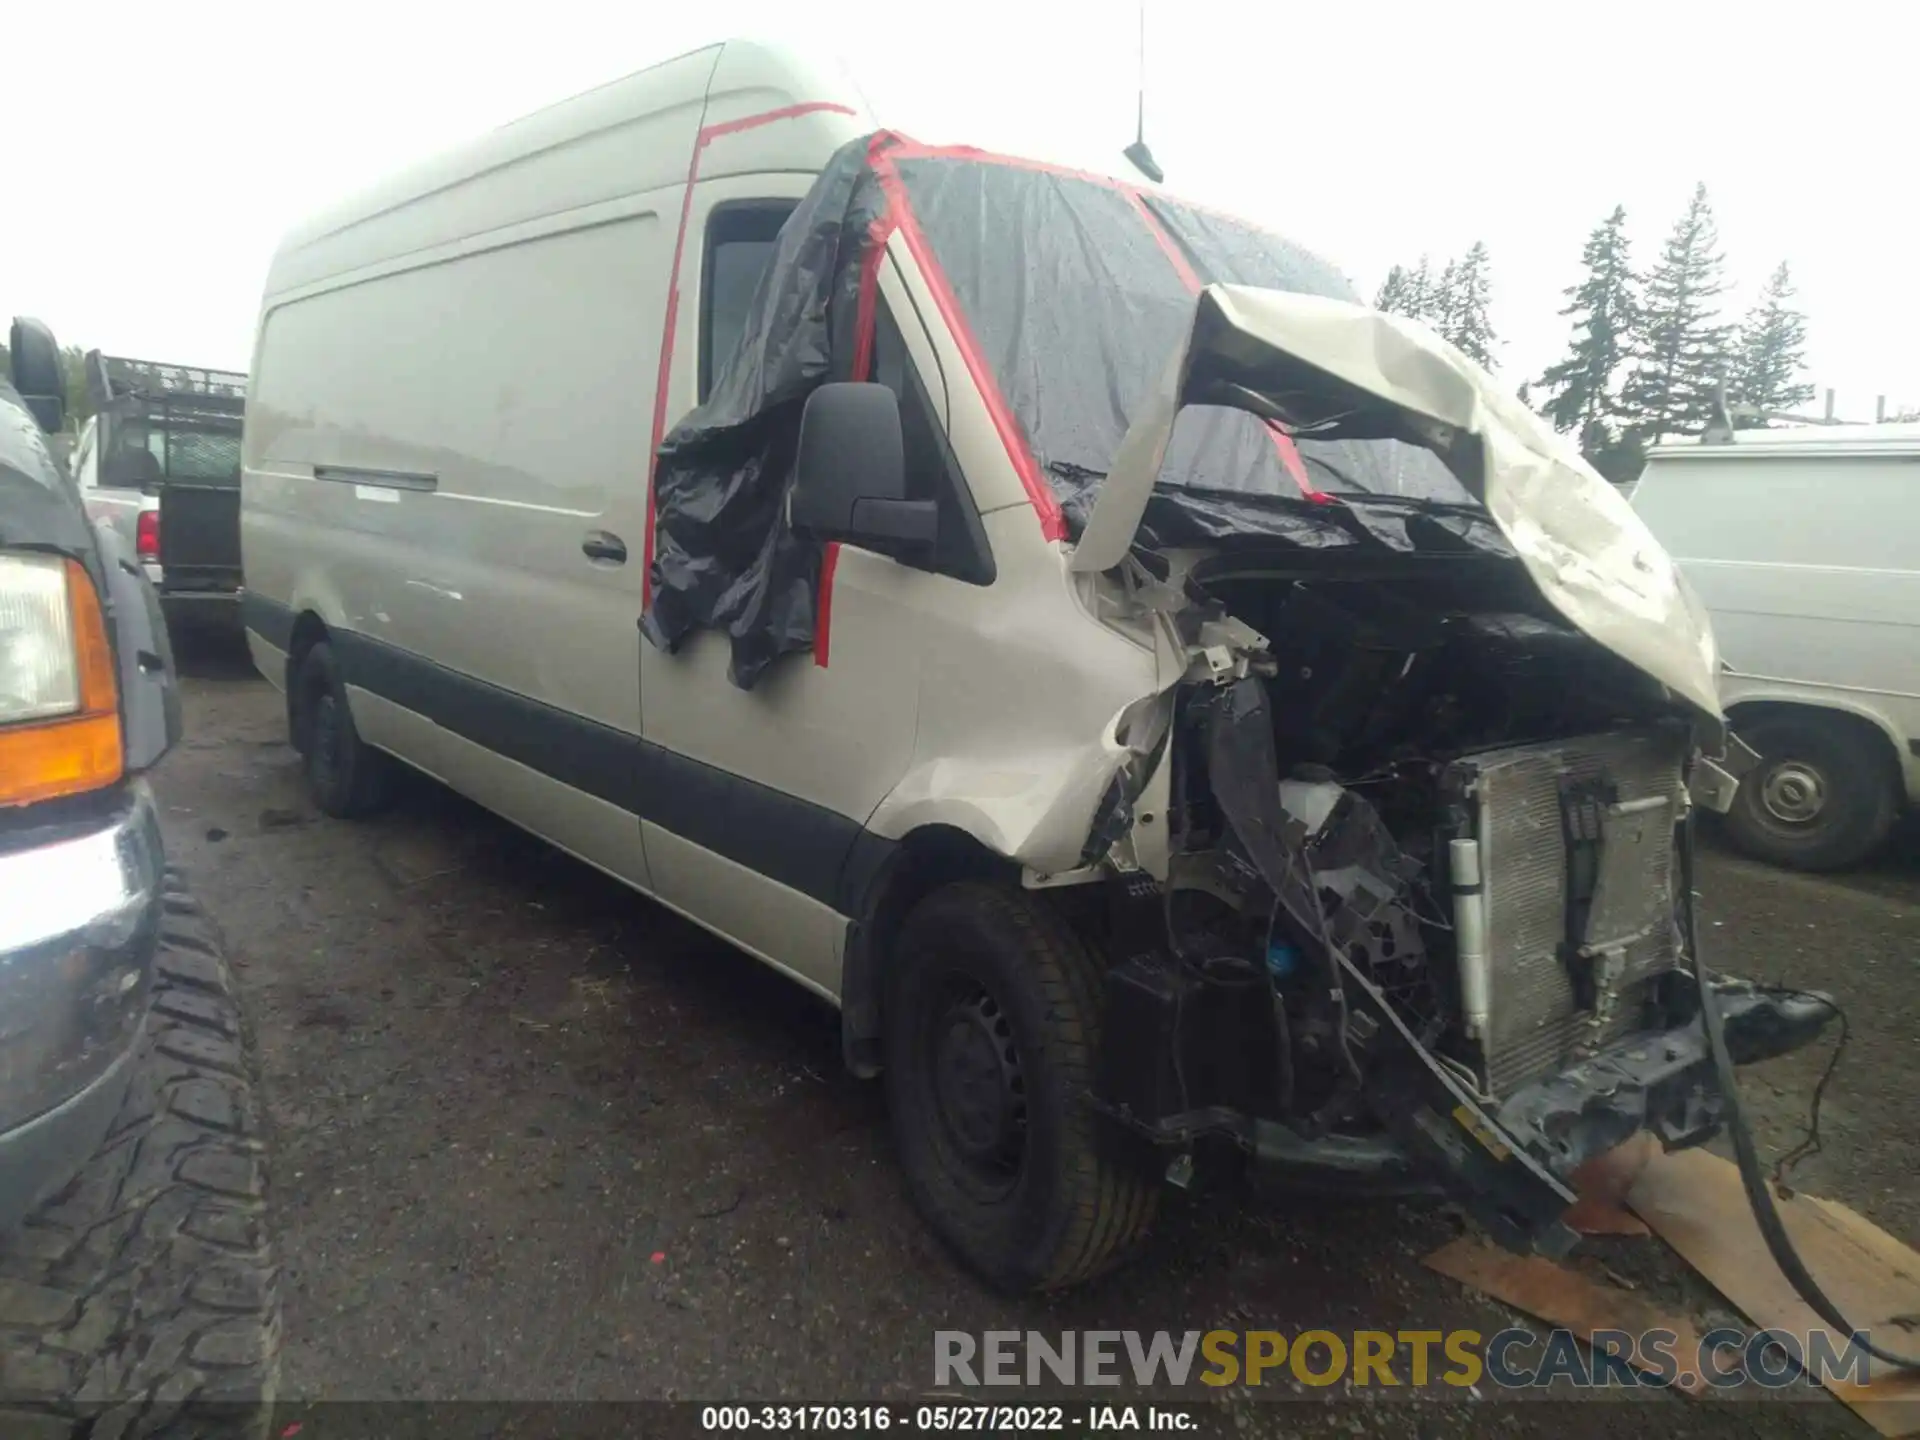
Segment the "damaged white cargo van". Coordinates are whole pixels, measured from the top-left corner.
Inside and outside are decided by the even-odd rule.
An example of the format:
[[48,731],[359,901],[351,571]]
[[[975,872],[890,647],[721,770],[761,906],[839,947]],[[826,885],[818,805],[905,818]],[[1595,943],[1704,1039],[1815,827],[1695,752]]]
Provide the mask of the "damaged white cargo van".
[[923,1215],[966,1261],[1003,1287],[1061,1286],[1100,1271],[1145,1234],[1161,1187],[1261,1164],[1301,1185],[1450,1191],[1509,1246],[1562,1250],[1572,1168],[1645,1127],[1678,1146],[1713,1134],[1723,1105],[1698,987],[1711,984],[1734,1060],[1772,1055],[1812,1038],[1826,1008],[1712,976],[1698,965],[1689,888],[1691,794],[1729,800],[1711,633],[1688,589],[1623,499],[1477,368],[1423,329],[1363,309],[1322,261],[1248,224],[1117,181],[876,131],[853,102],[780,52],[734,42],[680,58],[505,127],[296,231],[273,260],[254,358],[244,449],[245,614],[255,661],[284,692],[318,803],[342,816],[372,807],[396,756],[712,929],[839,1005],[849,1064],[885,1076],[903,1170]]

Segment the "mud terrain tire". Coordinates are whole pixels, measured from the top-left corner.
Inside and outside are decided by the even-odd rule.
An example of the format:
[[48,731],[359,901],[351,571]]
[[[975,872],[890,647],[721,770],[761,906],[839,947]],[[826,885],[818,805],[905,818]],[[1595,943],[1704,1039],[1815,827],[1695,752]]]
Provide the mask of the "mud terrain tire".
[[169,871],[151,1013],[125,1099],[104,1141],[75,1178],[0,1241],[0,1434],[46,1440],[63,1437],[261,1436],[267,1428],[278,1373],[281,1332],[277,1274],[267,1239],[263,1132],[231,973],[210,921]]

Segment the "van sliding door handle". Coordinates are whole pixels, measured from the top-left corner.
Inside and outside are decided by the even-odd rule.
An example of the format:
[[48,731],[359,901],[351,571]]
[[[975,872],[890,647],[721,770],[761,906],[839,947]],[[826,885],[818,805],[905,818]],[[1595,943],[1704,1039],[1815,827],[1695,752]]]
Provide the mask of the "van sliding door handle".
[[591,531],[582,542],[581,551],[591,560],[623,565],[627,559],[627,549],[625,543],[619,536],[603,531]]

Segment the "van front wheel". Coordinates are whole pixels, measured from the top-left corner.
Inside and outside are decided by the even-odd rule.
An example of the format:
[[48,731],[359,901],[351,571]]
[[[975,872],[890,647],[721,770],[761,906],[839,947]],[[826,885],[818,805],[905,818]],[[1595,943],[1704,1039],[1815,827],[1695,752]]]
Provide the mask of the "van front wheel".
[[1145,1236],[1157,1204],[1154,1179],[1120,1163],[1099,1148],[1088,1102],[1099,1038],[1101,979],[1093,954],[1058,916],[1027,892],[967,881],[942,888],[921,901],[906,919],[893,951],[884,1005],[885,1073],[895,1142],[912,1198],[927,1222],[969,1267],[1000,1288],[1014,1292],[1062,1287],[1093,1277],[1122,1258]]
[[305,741],[303,757],[309,788],[316,804],[325,814],[340,818],[355,818],[372,813],[385,803],[390,791],[392,759],[362,741],[352,719],[346,691],[329,643],[322,641],[308,650],[300,666],[295,691],[299,734]]
[[1860,862],[1881,845],[1893,827],[1898,813],[1898,776],[1881,736],[1862,721],[1814,714],[1775,713],[1736,728],[1740,738],[1761,755],[1761,762],[1743,777],[1727,819],[1728,837],[1744,852],[1763,861],[1803,871],[1843,870]]

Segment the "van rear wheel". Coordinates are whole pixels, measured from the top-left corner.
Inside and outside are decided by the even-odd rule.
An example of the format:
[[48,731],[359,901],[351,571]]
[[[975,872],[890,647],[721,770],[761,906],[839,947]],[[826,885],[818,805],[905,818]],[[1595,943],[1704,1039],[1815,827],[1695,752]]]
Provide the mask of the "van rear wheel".
[[371,814],[385,804],[390,795],[393,763],[389,756],[363,743],[353,722],[346,691],[329,643],[323,641],[312,646],[301,663],[295,688],[296,732],[304,741],[303,760],[309,788],[316,804],[326,814],[340,818],[354,818]]
[[1101,1152],[1088,1103],[1099,1039],[1101,980],[1095,957],[1061,919],[1030,894],[988,884],[967,881],[942,888],[921,901],[906,919],[894,948],[883,1013],[886,1082],[895,1143],[913,1201],[928,1223],[971,1269],[1010,1293],[1062,1287],[1093,1277],[1120,1260],[1145,1237],[1158,1203],[1155,1179]]
[[1726,821],[1730,840],[1750,857],[1806,872],[1847,869],[1868,857],[1886,839],[1898,816],[1897,773],[1889,761],[1884,741],[1863,722],[1814,714],[1776,713],[1737,727],[1740,738],[1761,755],[1761,762],[1743,778]]

